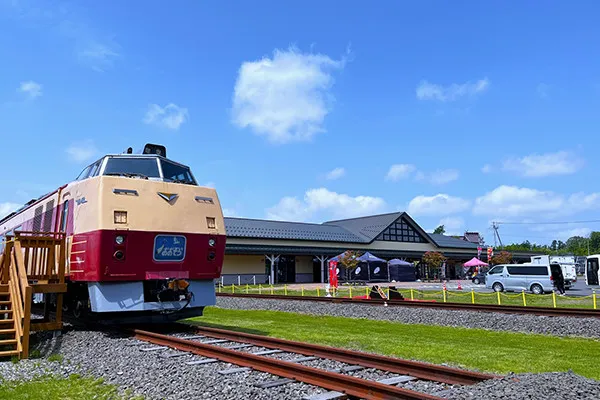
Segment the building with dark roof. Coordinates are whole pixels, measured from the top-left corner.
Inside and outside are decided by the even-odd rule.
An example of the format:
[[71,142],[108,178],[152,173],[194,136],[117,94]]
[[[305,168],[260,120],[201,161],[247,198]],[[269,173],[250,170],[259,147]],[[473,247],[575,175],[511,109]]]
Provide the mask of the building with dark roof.
[[[323,282],[327,279],[326,272],[326,260],[347,250],[368,251],[377,256],[385,259],[398,258],[418,262],[426,251],[439,251],[447,257],[447,276],[453,277],[459,274],[462,263],[477,255],[478,243],[439,234],[427,234],[405,211],[384,214],[324,222],[320,224],[230,217],[225,218],[227,238],[226,253],[222,274],[223,284],[240,283],[269,283],[271,278],[276,283],[309,282]],[[529,255],[523,255],[527,260]]]

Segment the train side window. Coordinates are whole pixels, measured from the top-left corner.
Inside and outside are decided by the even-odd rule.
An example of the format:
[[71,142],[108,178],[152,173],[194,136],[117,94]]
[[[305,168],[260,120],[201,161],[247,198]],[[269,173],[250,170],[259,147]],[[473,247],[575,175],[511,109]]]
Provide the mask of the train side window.
[[77,181],[86,179],[88,177],[90,170],[92,166],[91,164],[84,169],[76,179]]
[[99,160],[92,166],[88,176],[90,178],[98,175],[100,168],[102,160]]
[[66,228],[68,215],[69,204],[69,200],[66,200],[64,203],[63,210],[61,218],[60,232],[66,232]]

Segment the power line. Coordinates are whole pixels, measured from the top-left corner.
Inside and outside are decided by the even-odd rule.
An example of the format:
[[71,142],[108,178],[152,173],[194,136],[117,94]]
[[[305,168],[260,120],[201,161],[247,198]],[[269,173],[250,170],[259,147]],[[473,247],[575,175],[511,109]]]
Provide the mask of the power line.
[[549,222],[493,222],[496,224],[501,225],[499,224],[506,225],[547,225],[570,224],[593,223],[600,223],[600,220],[586,220],[584,221],[571,221]]

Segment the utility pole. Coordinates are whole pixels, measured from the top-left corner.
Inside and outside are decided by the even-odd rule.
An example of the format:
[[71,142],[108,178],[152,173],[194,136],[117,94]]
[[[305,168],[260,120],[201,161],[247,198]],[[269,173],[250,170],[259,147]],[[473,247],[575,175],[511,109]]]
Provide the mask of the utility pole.
[[492,227],[494,231],[494,240],[495,248],[497,244],[496,242],[496,238],[500,244],[500,248],[502,249],[503,248],[503,244],[498,231],[499,225],[497,222],[492,222]]

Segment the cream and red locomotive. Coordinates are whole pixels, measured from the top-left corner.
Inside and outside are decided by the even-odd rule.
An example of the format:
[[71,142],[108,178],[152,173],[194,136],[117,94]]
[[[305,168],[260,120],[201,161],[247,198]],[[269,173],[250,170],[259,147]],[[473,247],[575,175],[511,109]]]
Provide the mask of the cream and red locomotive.
[[67,239],[67,273],[68,289],[64,308],[78,316],[86,312],[104,318],[130,321],[167,320],[201,315],[205,306],[215,304],[215,281],[221,274],[226,241],[224,221],[221,206],[215,189],[199,186],[189,167],[166,158],[165,146],[147,144],[141,154],[132,154],[131,147],[123,154],[107,155],[86,167],[75,180],[31,202],[0,220],[0,236],[5,237],[16,231],[51,232],[65,232]]

